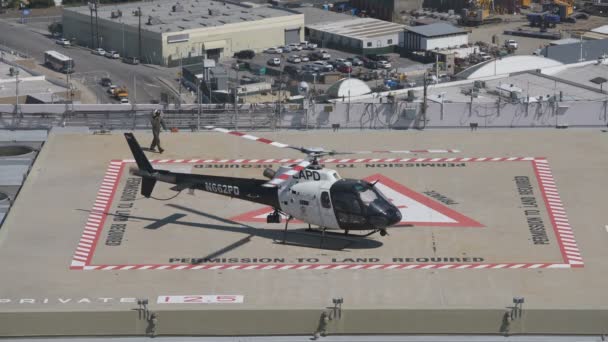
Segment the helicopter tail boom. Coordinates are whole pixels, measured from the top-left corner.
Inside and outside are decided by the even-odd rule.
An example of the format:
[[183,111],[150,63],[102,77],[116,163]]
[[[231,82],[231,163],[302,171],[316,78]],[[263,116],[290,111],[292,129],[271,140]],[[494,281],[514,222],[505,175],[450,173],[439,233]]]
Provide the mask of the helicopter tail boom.
[[135,160],[139,170],[134,170],[133,174],[135,174],[142,177],[142,183],[141,194],[146,197],[149,198],[151,195],[157,180],[157,179],[151,175],[156,172],[147,158],[143,152],[138,142],[132,133],[124,133],[125,137]]

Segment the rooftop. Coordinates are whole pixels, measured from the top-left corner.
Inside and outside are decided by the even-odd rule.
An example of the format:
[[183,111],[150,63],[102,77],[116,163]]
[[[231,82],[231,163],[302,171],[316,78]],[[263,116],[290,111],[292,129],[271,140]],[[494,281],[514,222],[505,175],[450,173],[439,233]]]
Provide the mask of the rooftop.
[[328,23],[333,23],[335,22],[353,19],[353,16],[345,14],[335,12],[313,7],[301,7],[297,8],[293,8],[294,11],[301,13],[305,15],[305,24],[306,26],[310,25]]
[[407,30],[427,37],[432,37],[436,36],[449,35],[463,33],[468,33],[464,30],[447,23],[436,23],[427,25],[408,27]]
[[[67,89],[56,85],[46,80],[45,76],[34,76],[23,69],[19,68],[19,92],[20,96],[30,95],[37,98],[50,99],[48,102],[56,101],[61,99],[54,93],[63,92]],[[16,79],[14,76],[10,76],[10,69],[12,66],[8,64],[0,62],[0,98],[15,97],[16,93]],[[53,99],[50,98],[53,93]]]
[[343,20],[336,22],[307,25],[308,28],[316,30],[357,39],[365,39],[388,35],[395,34],[401,32],[405,29],[404,25],[397,24],[372,18],[354,18],[347,20]]
[[[135,2],[118,5],[107,5],[98,7],[98,18],[118,22],[123,22],[127,25],[138,26],[137,9],[141,8],[142,28],[149,31],[158,32],[169,32],[220,26],[239,23],[257,21],[266,19],[300,14],[290,10],[245,2],[198,0],[158,1]],[[67,8],[63,10],[75,12],[89,16],[90,12],[88,5],[79,7]]]

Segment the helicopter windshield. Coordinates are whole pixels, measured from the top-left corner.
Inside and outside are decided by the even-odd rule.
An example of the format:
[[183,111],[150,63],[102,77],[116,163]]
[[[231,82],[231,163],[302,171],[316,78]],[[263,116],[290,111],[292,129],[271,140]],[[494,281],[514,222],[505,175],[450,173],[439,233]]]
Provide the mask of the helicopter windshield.
[[383,194],[369,184],[363,183],[358,183],[354,185],[354,190],[359,193],[359,196],[364,205],[367,206],[375,202],[375,203],[387,201]]

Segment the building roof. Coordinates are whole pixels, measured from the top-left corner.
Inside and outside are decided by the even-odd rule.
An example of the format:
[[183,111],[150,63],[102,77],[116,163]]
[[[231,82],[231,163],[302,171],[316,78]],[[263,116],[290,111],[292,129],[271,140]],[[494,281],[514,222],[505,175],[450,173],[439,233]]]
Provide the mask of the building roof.
[[605,25],[601,26],[590,30],[593,32],[604,34],[608,34],[608,25]]
[[364,82],[358,79],[354,78],[343,78],[328,88],[327,93],[330,96],[334,98],[353,97],[371,93],[370,87]]
[[307,25],[307,28],[330,33],[360,40],[396,34],[404,30],[405,26],[398,24],[372,18],[356,18],[336,22]]
[[[98,7],[98,18],[104,19],[118,23],[124,22],[125,25],[138,26],[137,8],[141,8],[142,18],[142,29],[155,32],[170,32],[209,27],[218,27],[223,25],[257,21],[266,19],[301,14],[291,10],[245,2],[201,0],[153,0],[155,1],[136,2],[117,5],[106,5]],[[90,10],[87,5],[77,7],[65,7],[64,11],[71,11],[90,16]]]
[[[595,60],[605,54],[608,50],[608,39],[602,39],[600,40],[584,40],[581,42],[569,44],[550,46],[544,48],[541,53],[543,56],[565,63],[575,63],[581,61],[581,56],[583,61]],[[581,54],[581,49],[582,51],[582,57]]]
[[441,22],[442,23],[435,23],[427,25],[418,26],[410,27],[406,28],[407,31],[413,32],[421,35],[427,37],[431,37],[448,35],[461,34],[466,34],[467,31],[456,27],[450,24]]
[[291,8],[295,11],[304,14],[305,18],[305,24],[306,26],[310,25],[328,23],[333,23],[335,22],[353,19],[354,16],[322,9],[314,7],[299,7],[297,8]]
[[461,77],[465,77],[468,79],[474,79],[497,75],[505,75],[528,70],[533,70],[558,66],[563,65],[561,62],[551,59],[537,56],[525,55],[519,56],[512,56],[494,60],[478,64],[461,72],[458,76]]

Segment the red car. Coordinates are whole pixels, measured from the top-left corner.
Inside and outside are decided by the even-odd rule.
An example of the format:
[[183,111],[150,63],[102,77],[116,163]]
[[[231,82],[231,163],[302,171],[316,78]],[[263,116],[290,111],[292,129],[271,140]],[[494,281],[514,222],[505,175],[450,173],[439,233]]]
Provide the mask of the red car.
[[337,70],[343,73],[352,73],[352,67],[348,66],[348,65],[343,64],[339,66],[338,66]]

